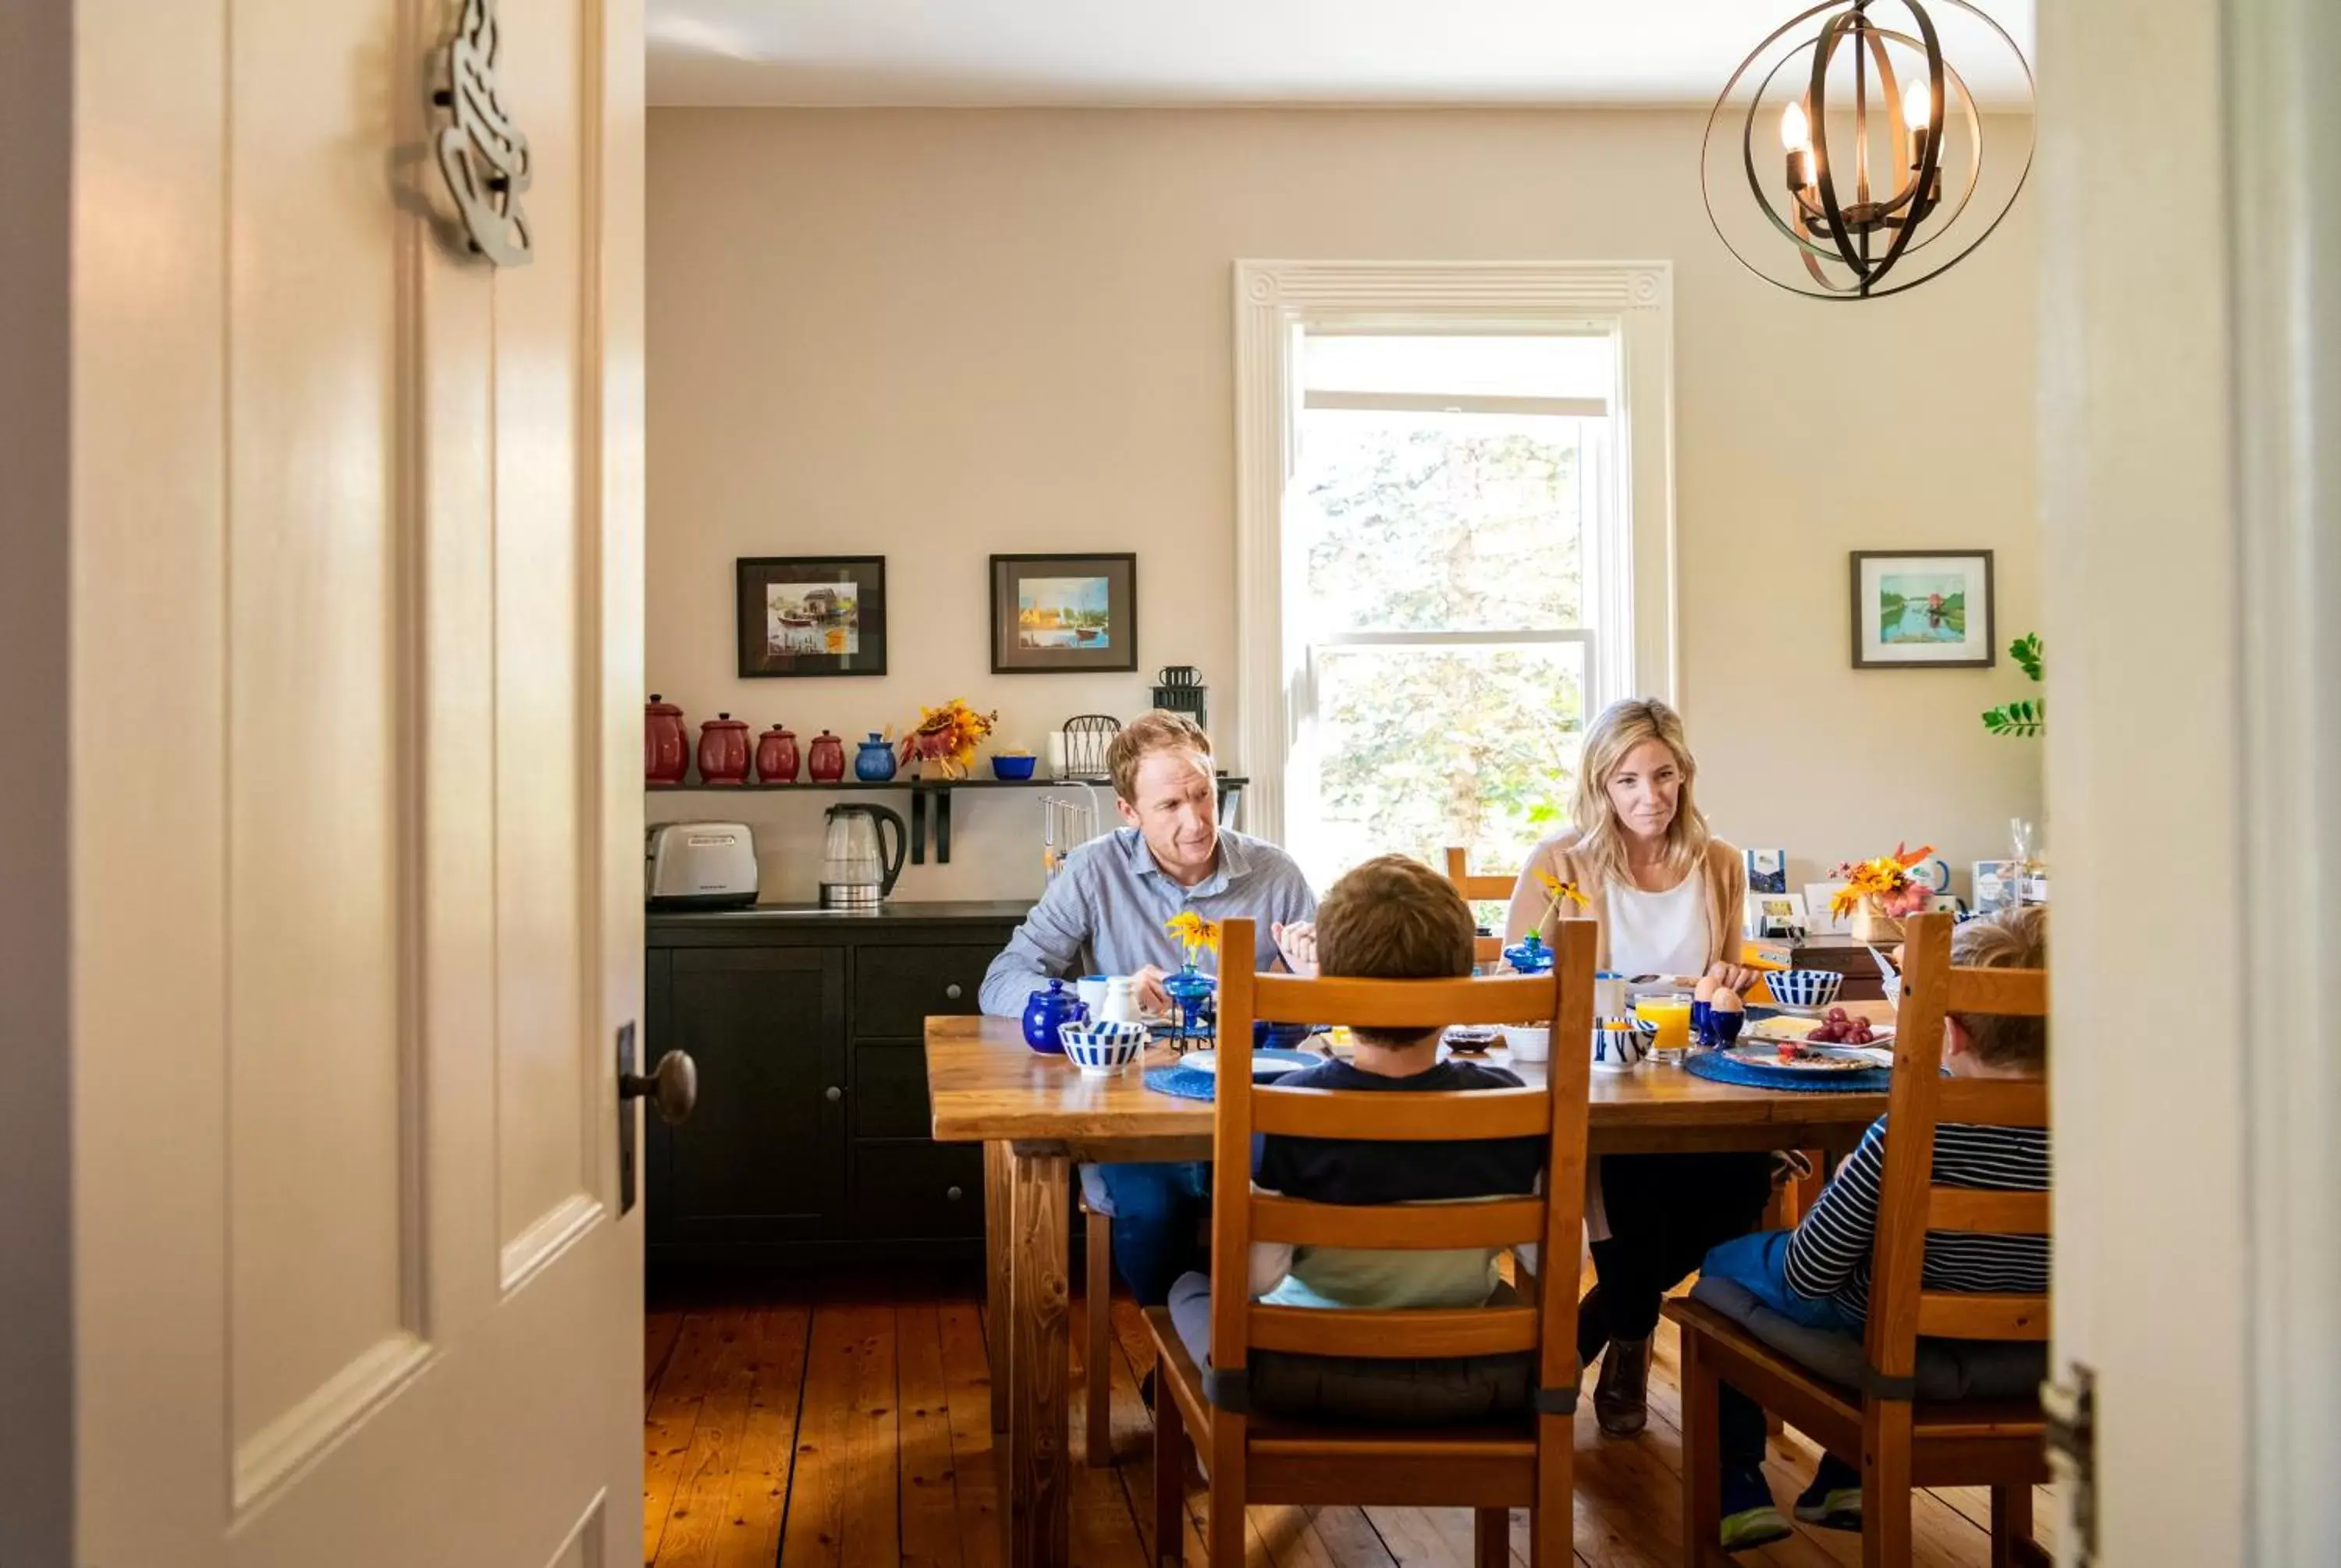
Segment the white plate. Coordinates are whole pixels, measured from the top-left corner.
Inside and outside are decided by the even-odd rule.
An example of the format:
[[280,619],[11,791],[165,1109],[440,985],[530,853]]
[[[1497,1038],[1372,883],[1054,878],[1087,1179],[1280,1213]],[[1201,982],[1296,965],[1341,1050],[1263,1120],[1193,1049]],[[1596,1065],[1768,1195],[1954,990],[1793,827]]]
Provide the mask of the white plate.
[[[1320,1065],[1324,1059],[1312,1054],[1280,1048],[1269,1048],[1253,1052],[1252,1058],[1253,1077],[1278,1076]],[[1204,1050],[1187,1053],[1179,1058],[1179,1066],[1207,1073],[1216,1073],[1217,1051]]]
[[[1785,1040],[1848,1049],[1862,1048],[1838,1042],[1814,1042],[1807,1038],[1813,1029],[1820,1027],[1821,1020],[1817,1017],[1782,1016],[1753,1021],[1743,1026],[1736,1043],[1742,1046],[1756,1042],[1777,1043]],[[1866,1044],[1890,1051],[1896,1030],[1893,1025],[1872,1023],[1872,1039]]]

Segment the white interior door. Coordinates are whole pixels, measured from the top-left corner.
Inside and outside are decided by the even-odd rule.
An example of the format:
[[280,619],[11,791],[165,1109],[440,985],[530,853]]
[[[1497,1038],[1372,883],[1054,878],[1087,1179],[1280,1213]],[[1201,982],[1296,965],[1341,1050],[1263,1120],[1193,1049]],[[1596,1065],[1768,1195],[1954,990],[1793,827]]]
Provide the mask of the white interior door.
[[501,102],[530,143],[533,261],[500,268],[464,250],[433,149],[439,53],[478,0],[81,0],[76,34],[72,792],[78,1559],[91,1564],[528,1568],[623,1563],[639,1540],[640,1216],[622,1217],[614,1038],[639,1013],[641,21],[633,0],[499,0]]
[[[2330,975],[2341,901],[2331,870],[2341,851],[2341,655],[2328,608],[2340,587],[2341,495],[2331,462],[2341,441],[2341,176],[2332,165],[2341,16],[2327,0],[2163,0],[2147,25],[2121,0],[2077,0],[2040,10],[2046,284],[2042,460],[2048,649],[2057,713],[2049,734],[2049,850],[2055,871],[2056,1357],[2063,1377],[2092,1374],[2094,1528],[2079,1529],[2080,1488],[2062,1486],[2061,1558],[2107,1564],[2341,1563],[2341,1501],[2330,1475],[2341,1428],[2341,1365],[2332,1325],[2341,1285],[2341,1161],[2332,1131],[2341,1103],[2341,1023],[2299,999],[2304,978]],[[2130,198],[2146,190],[2202,193],[2200,223]],[[2174,636],[2138,608],[2182,601],[2184,631]]]

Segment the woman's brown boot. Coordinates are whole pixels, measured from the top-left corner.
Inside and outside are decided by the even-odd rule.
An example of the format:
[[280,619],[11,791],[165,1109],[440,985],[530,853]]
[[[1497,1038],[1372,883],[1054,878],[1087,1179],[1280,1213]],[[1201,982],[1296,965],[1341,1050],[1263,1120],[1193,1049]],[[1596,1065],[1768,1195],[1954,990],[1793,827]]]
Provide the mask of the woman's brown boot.
[[1612,1339],[1607,1346],[1594,1395],[1596,1418],[1602,1432],[1613,1437],[1629,1437],[1640,1434],[1647,1423],[1647,1391],[1652,1348],[1651,1339],[1647,1337],[1631,1341]]

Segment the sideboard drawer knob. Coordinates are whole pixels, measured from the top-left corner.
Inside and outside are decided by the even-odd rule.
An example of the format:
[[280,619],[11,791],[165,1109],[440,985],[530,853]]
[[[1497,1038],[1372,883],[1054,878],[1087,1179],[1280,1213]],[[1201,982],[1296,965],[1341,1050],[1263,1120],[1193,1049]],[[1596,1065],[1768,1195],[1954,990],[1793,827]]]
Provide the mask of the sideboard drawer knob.
[[831,1086],[825,1091],[825,1099],[832,1103],[836,1103],[842,1100],[842,1087]]
[[945,996],[948,999],[955,1001],[961,999],[963,994],[963,988],[960,983],[951,983],[946,987]]
[[947,1189],[946,1196],[949,1201],[956,1203],[961,1200],[963,1196],[962,1188],[959,1186],[953,1185]]

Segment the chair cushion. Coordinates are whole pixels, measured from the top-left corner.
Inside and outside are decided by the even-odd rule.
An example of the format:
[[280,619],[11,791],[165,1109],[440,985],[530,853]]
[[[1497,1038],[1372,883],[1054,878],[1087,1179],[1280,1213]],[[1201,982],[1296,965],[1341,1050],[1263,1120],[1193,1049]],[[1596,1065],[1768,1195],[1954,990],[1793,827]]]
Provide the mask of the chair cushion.
[[[2021,1399],[2033,1395],[2047,1374],[2047,1346],[2040,1343],[1923,1339],[1918,1343],[1915,1372],[1918,1400],[1929,1402]],[[1767,1306],[1737,1281],[1703,1276],[1691,1290],[1690,1298],[1737,1322],[1767,1346],[1829,1381],[1857,1390],[1863,1381],[1865,1348],[1858,1336],[1801,1326]]]
[[[1390,1426],[1413,1426],[1517,1421],[1533,1407],[1534,1358],[1527,1353],[1452,1358],[1335,1357],[1254,1350],[1248,1360],[1250,1398],[1255,1409],[1291,1419]],[[1168,1311],[1180,1340],[1199,1367],[1209,1365],[1210,1304],[1209,1280],[1190,1273],[1173,1285]]]

